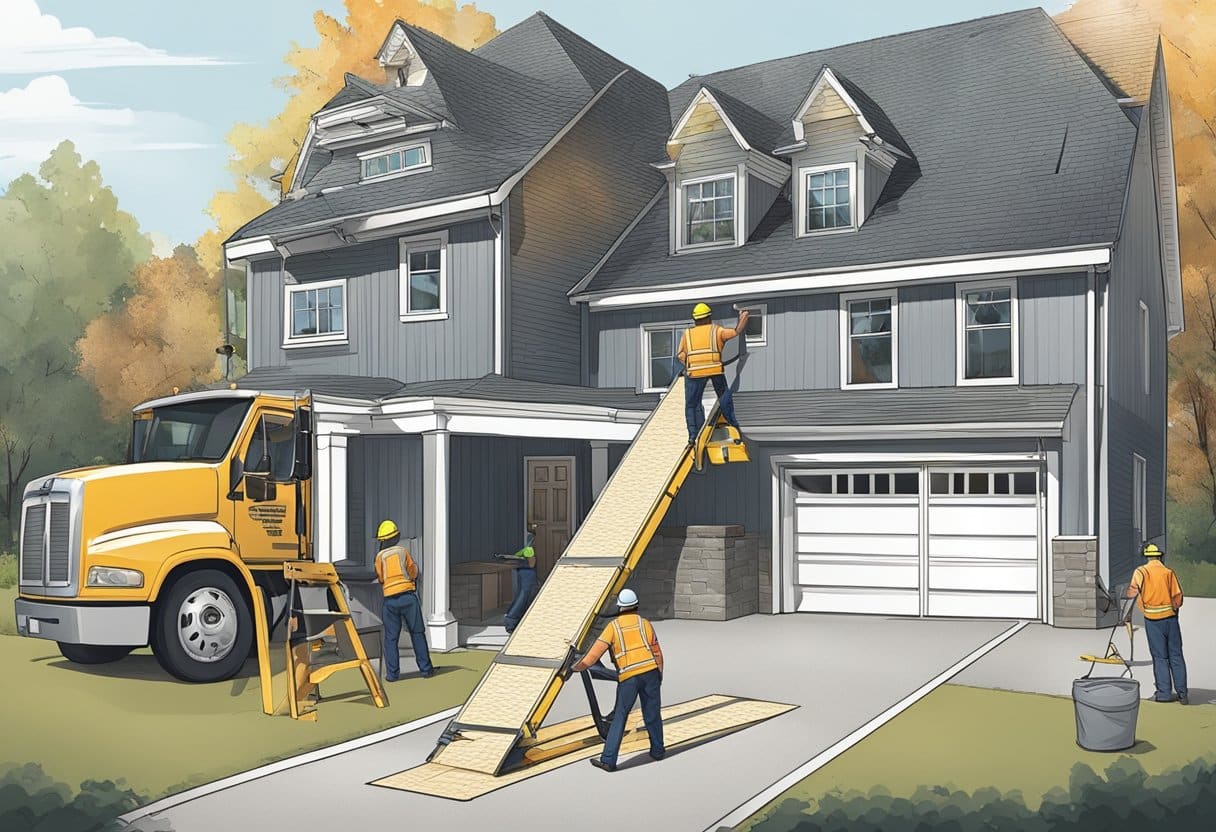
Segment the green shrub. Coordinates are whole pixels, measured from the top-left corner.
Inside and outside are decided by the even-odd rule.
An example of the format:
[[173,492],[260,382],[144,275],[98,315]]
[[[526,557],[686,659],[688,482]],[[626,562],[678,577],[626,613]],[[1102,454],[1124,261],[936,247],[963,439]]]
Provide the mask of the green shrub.
[[1216,810],[1216,762],[1202,760],[1162,774],[1149,776],[1135,760],[1123,758],[1106,769],[1104,778],[1082,763],[1073,768],[1068,789],[1056,789],[1046,795],[1038,811],[1029,810],[1020,792],[1002,794],[994,789],[982,789],[970,794],[941,786],[920,788],[910,797],[894,797],[879,787],[866,794],[854,792],[827,794],[812,804],[788,797],[750,828],[756,832],[994,832],[1051,832],[1055,830],[1078,830],[1082,832],[1106,832],[1113,829],[1171,829],[1177,831],[1211,829],[1211,819]]
[[0,588],[11,588],[16,586],[18,576],[16,555],[0,553]]
[[7,832],[91,832],[118,828],[113,822],[119,815],[137,808],[146,800],[125,787],[123,781],[84,781],[77,791],[50,778],[38,764],[31,763],[20,766],[13,766],[0,773],[0,830]]

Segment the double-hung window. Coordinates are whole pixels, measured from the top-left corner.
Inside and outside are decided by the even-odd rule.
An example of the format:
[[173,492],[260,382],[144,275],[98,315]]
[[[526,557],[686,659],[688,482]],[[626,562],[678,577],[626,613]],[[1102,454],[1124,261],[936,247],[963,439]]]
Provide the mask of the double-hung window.
[[664,323],[643,326],[641,331],[643,364],[642,368],[644,392],[661,392],[667,389],[683,367],[676,356],[683,333],[687,328],[687,324]]
[[958,297],[959,339],[958,346],[959,384],[1016,383],[1018,370],[1016,281],[959,285]]
[[429,141],[387,149],[380,149],[359,154],[361,169],[361,177],[364,181],[400,175],[429,169],[431,156]]
[[766,346],[767,342],[766,328],[767,308],[766,304],[745,306],[737,306],[736,308],[739,313],[746,311],[750,314],[744,334],[746,344],[749,348],[762,347]]
[[342,279],[285,286],[285,329],[284,347],[306,346],[347,342],[346,306],[346,279]]
[[687,181],[682,184],[683,198],[683,213],[682,247],[692,247],[730,244],[735,241],[736,223],[735,174],[725,176]]
[[856,163],[850,163],[841,165],[819,166],[801,169],[802,201],[801,231],[803,235],[829,232],[854,230],[856,226]]
[[841,323],[842,387],[894,387],[897,383],[897,297],[895,291],[842,295],[840,302]]
[[404,238],[399,241],[399,308],[401,321],[439,320],[447,317],[447,234],[445,230],[437,234],[415,238]]

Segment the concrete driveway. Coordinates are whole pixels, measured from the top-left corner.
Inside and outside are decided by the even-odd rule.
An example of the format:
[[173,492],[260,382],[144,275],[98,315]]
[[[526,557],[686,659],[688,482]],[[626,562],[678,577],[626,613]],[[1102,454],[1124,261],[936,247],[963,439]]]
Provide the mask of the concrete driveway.
[[[620,771],[607,775],[582,761],[464,803],[365,785],[369,781],[420,764],[433,747],[444,722],[359,749],[295,767],[175,805],[161,805],[133,828],[162,829],[166,820],[176,832],[207,832],[219,828],[239,830],[329,830],[390,827],[456,830],[618,830],[622,828],[702,830],[908,696],[1013,625],[1006,621],[925,620],[823,615],[751,616],[731,622],[660,621],[655,625],[667,660],[663,695],[666,704],[717,692],[796,704],[798,709],[730,736],[651,762],[645,754],[623,761]],[[586,715],[586,700],[579,684],[565,686],[548,722]],[[624,819],[605,797],[611,793],[627,795],[639,814]],[[613,688],[600,682],[601,703],[607,703]]]

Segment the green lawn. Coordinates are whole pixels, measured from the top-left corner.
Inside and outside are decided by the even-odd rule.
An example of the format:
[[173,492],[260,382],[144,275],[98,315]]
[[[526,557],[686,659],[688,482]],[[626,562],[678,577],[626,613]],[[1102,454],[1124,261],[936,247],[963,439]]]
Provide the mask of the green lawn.
[[1076,745],[1073,703],[1069,698],[944,685],[822,769],[805,778],[736,829],[749,830],[783,800],[791,797],[812,803],[824,795],[869,791],[878,786],[895,796],[911,796],[919,786],[944,786],[969,792],[989,786],[1006,793],[1020,789],[1030,809],[1037,809],[1043,795],[1054,788],[1068,788],[1070,769],[1080,761],[1100,773],[1121,756],[1132,756],[1152,775],[1216,753],[1216,705],[1141,704],[1137,728],[1138,744],[1126,752],[1106,754],[1085,751]]
[[[148,650],[139,651],[115,664],[87,667],[72,665],[61,658],[53,642],[8,636],[0,637],[0,659],[6,691],[19,692],[0,713],[0,770],[8,763],[38,762],[52,778],[73,784],[86,779],[124,779],[130,787],[152,799],[270,762],[395,726],[463,702],[487,667],[493,653],[467,649],[433,656],[439,673],[431,679],[409,678],[386,686],[391,702],[385,710],[374,707],[357,671],[342,671],[321,686],[324,696],[316,723],[262,715],[256,663],[248,662],[242,675],[231,681],[207,685],[181,684],[164,673]],[[0,591],[0,601],[11,626],[12,591]],[[414,670],[407,659],[402,670]],[[282,644],[273,646],[281,656]]]
[[1186,596],[1197,597],[1216,597],[1216,563],[1191,561],[1180,558],[1171,558],[1166,563],[1175,570],[1180,584]]

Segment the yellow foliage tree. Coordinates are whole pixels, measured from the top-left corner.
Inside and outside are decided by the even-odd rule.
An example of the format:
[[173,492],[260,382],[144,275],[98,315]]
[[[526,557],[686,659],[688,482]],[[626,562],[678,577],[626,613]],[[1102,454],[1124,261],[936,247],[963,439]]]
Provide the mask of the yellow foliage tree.
[[132,405],[139,401],[168,393],[172,387],[217,380],[219,373],[214,349],[221,326],[216,300],[219,288],[212,274],[202,267],[190,246],[179,246],[170,258],[153,257],[136,268],[132,280],[133,296],[119,309],[92,320],[77,345],[81,358],[78,370],[99,391],[103,415],[112,420],[126,419]]

